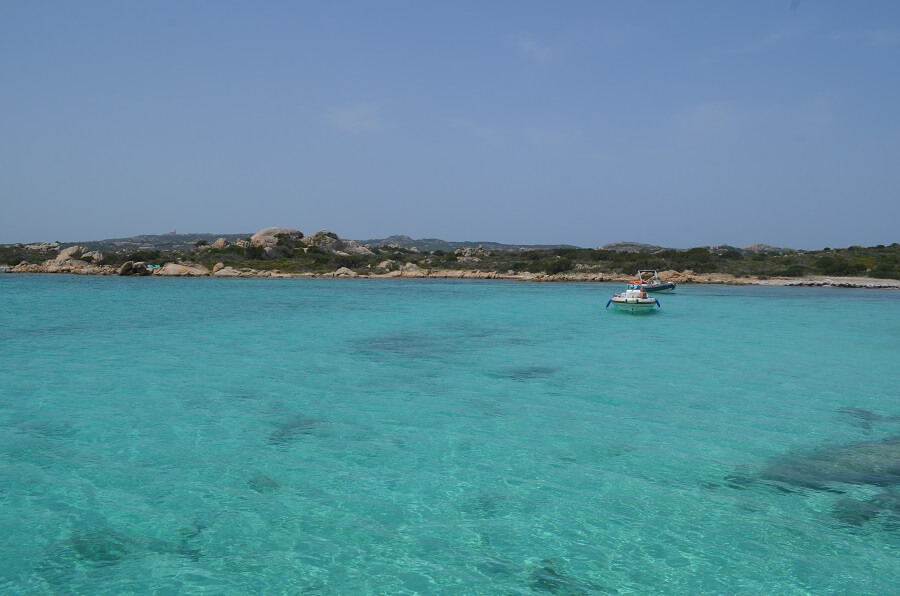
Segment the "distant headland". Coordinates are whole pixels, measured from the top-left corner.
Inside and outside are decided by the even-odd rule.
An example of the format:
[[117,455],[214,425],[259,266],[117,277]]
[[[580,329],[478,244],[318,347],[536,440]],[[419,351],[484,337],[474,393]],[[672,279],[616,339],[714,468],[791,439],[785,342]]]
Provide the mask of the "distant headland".
[[326,229],[307,235],[294,228],[272,227],[250,234],[165,234],[73,243],[46,242],[0,245],[0,271],[15,273],[64,273],[84,275],[158,276],[390,278],[505,279],[528,281],[628,281],[640,269],[657,269],[662,280],[686,283],[835,286],[840,287],[900,288],[900,244],[800,250],[757,244],[741,248],[725,245],[682,249],[635,242],[616,242],[592,248],[563,245],[514,245],[491,242],[454,242],[437,239],[416,239],[401,235],[381,239],[347,240]]

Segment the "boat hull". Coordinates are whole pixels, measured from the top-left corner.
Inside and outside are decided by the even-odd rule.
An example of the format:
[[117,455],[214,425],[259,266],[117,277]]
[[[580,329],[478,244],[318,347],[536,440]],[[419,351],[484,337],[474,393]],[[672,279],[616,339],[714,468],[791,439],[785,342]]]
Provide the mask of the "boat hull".
[[643,287],[646,292],[670,292],[674,290],[677,285],[673,282],[668,282],[664,283],[649,285],[644,285]]
[[659,304],[656,299],[628,299],[614,298],[609,301],[607,306],[612,305],[617,310],[629,312],[652,312],[657,309]]

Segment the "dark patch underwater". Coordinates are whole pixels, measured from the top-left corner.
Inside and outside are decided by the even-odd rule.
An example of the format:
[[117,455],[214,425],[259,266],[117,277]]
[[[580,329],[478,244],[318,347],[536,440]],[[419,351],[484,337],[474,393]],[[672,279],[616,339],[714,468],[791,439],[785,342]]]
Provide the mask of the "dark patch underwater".
[[559,368],[543,366],[530,366],[526,367],[517,367],[509,368],[499,372],[490,375],[515,381],[525,381],[543,379],[552,377],[560,370]]
[[281,423],[268,437],[267,442],[271,445],[279,446],[289,444],[305,437],[311,436],[316,428],[321,424],[321,421],[302,417],[296,417]]

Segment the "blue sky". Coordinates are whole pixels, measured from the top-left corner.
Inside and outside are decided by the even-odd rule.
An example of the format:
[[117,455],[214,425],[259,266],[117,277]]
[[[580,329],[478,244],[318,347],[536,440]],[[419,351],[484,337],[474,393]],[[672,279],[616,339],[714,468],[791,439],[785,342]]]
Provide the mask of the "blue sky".
[[0,1],[0,242],[72,241],[166,232],[251,232],[266,226],[292,226],[308,233],[325,227],[347,238],[375,238],[393,234],[461,240],[598,245],[622,239],[679,247],[760,242],[803,249],[900,242],[900,2],[757,1],[661,2],[582,1],[176,2]]

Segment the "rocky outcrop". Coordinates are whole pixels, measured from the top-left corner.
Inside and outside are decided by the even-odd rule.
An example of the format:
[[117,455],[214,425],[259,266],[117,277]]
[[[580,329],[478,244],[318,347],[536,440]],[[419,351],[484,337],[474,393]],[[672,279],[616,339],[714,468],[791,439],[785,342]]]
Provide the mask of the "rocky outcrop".
[[[529,280],[534,276],[530,275],[525,275],[503,274],[493,271],[463,270],[454,269],[452,270],[431,270],[427,272],[427,278],[454,279],[504,279]],[[421,275],[412,275],[416,277],[420,276],[425,277],[424,273]]]
[[293,242],[301,239],[305,236],[298,230],[288,228],[274,227],[270,227],[259,231],[250,238],[250,245],[270,249],[274,249],[278,244],[280,239],[286,242]]
[[152,274],[145,262],[140,261],[136,262],[131,261],[127,261],[117,270],[117,274],[121,276],[144,276]]
[[891,283],[889,282],[868,282],[848,281],[844,280],[840,281],[835,281],[831,279],[823,280],[804,280],[786,283],[783,285],[792,286],[819,287],[852,288],[879,289],[900,289],[900,282]]
[[23,262],[8,271],[12,273],[65,273],[83,275],[113,275],[117,272],[116,267],[96,265],[79,260],[68,259],[68,260],[60,262],[53,260],[48,260],[41,264],[32,264]]
[[459,248],[453,251],[462,262],[480,262],[480,257],[489,256],[493,253],[485,252],[483,245],[479,245],[474,248],[469,247]]
[[598,250],[606,250],[620,252],[656,252],[661,250],[665,250],[665,247],[635,242],[630,242],[624,241],[622,242],[615,242],[606,244],[598,247]]
[[227,247],[228,243],[226,239],[220,237],[212,244],[212,248],[221,250]]
[[54,261],[60,262],[79,259],[87,252],[86,248],[78,246],[71,246],[60,251]]
[[91,264],[80,259],[67,259],[63,261],[58,261],[54,260],[45,262],[44,265],[45,270],[50,273],[67,272],[76,269],[83,269],[92,265]]
[[284,273],[279,270],[262,271],[250,268],[236,268],[229,266],[225,266],[213,272],[213,277],[222,278],[281,278],[304,277],[322,277],[309,275],[299,276]]
[[315,232],[306,237],[305,241],[309,244],[315,244],[325,238],[330,238],[336,240],[340,240],[339,236],[335,233],[326,229],[322,229]]
[[305,238],[304,242],[309,246],[318,248],[325,251],[333,253],[343,251],[345,244],[336,233],[326,230],[320,230]]
[[[508,271],[504,273],[493,271],[450,269],[425,269],[416,263],[408,262],[399,267],[395,261],[383,261],[375,269],[381,271],[373,275],[360,275],[346,267],[326,274],[288,274],[276,269],[271,270],[239,269],[219,263],[213,268],[215,277],[253,278],[310,278],[333,277],[356,278],[381,277],[464,279],[501,279],[536,282],[626,282],[634,276],[626,274],[613,274],[598,272],[576,272],[553,274]],[[127,262],[120,267],[97,265],[78,259],[68,259],[61,262],[52,259],[39,264],[32,264],[24,261],[6,271],[10,273],[65,273],[81,275],[117,275],[133,276],[153,274],[163,276],[210,276],[210,271],[201,265],[167,263],[163,268],[150,271],[144,262]],[[781,278],[761,279],[754,277],[737,278],[727,274],[699,274],[689,270],[679,271],[660,271],[659,276],[662,280],[684,283],[747,285],[801,286],[900,290],[900,281],[880,279],[858,278],[811,279]]]
[[57,242],[44,242],[40,243],[36,243],[23,246],[26,250],[39,251],[55,251],[59,250],[60,244]]
[[106,274],[105,270],[97,268],[99,263],[103,258],[103,254],[98,251],[88,251],[87,248],[79,246],[71,246],[61,250],[57,256],[52,260],[46,261],[42,266],[42,272],[55,273],[75,273],[91,275],[94,274]]
[[12,273],[41,273],[45,272],[42,265],[29,263],[27,261],[23,261],[9,270]]
[[46,263],[40,264],[28,263],[27,261],[23,261],[9,270],[13,273],[46,273]]
[[359,277],[359,275],[353,271],[346,267],[341,267],[332,274],[333,277],[348,277],[352,278]]
[[153,270],[153,275],[166,276],[196,277],[203,276],[209,276],[210,272],[207,268],[201,265],[170,263],[165,263],[161,268]]
[[780,253],[790,252],[792,249],[783,248],[765,244],[753,244],[746,246],[743,250],[747,252],[756,253]]
[[355,254],[369,256],[374,256],[375,253],[367,246],[361,245],[354,241],[345,241],[344,252],[351,254]]
[[320,230],[309,236],[304,241],[308,246],[317,248],[323,251],[344,256],[354,254],[369,256],[374,256],[374,252],[368,247],[351,240],[345,241],[339,238],[336,233],[326,230]]
[[[213,272],[213,276],[218,277],[253,277],[249,270],[243,272],[230,266],[224,266],[220,268],[214,268]],[[216,267],[218,267],[218,263]]]
[[691,283],[695,278],[695,274],[692,270],[688,270],[680,271],[672,270],[658,271],[657,275],[662,282]]
[[420,278],[428,276],[428,271],[419,267],[416,263],[408,262],[401,266],[396,270],[387,273],[387,276],[392,277],[407,277]]

